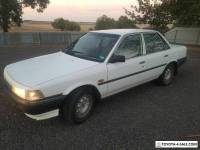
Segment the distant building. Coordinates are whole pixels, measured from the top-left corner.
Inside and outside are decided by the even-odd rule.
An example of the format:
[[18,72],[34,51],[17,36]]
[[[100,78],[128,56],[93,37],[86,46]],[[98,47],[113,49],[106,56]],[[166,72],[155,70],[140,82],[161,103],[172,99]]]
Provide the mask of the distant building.
[[81,29],[82,32],[87,32],[88,31],[96,29],[95,28],[95,22],[79,22]]
[[[141,29],[155,29],[156,27],[152,25],[148,24],[136,24],[137,27]],[[170,29],[174,28],[173,27],[173,26],[174,25],[170,24],[166,26]]]
[[136,24],[136,28],[137,27],[140,29],[153,29],[153,26],[149,24]]

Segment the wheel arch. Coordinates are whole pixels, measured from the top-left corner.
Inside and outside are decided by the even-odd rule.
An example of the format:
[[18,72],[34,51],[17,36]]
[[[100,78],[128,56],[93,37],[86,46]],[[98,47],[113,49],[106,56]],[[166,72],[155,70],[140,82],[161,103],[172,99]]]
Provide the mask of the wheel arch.
[[167,64],[165,68],[167,68],[169,65],[173,65],[175,68],[175,76],[178,72],[178,64],[177,60],[172,60],[174,61],[171,61]]
[[73,92],[79,89],[84,88],[89,88],[94,92],[96,99],[96,100],[100,100],[102,96],[101,95],[98,89],[95,85],[91,84],[77,84],[79,85],[75,85],[67,89],[63,92],[63,95],[67,96],[66,97]]

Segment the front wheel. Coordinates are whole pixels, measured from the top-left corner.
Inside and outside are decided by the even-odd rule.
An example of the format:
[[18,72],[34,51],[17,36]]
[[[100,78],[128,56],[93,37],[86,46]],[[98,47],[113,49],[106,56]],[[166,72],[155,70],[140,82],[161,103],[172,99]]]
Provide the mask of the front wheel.
[[166,86],[170,84],[171,84],[174,78],[175,74],[175,66],[173,65],[168,65],[158,80],[160,84],[161,82],[161,84]]
[[87,88],[81,88],[71,93],[67,99],[63,107],[62,114],[64,119],[72,123],[74,123],[78,124],[84,122],[90,116],[92,112],[94,107],[95,97],[91,89]]

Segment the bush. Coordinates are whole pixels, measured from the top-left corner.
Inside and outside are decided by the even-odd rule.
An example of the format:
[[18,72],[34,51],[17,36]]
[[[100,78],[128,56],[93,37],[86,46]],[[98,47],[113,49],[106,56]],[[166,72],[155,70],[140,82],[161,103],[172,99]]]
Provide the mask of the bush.
[[62,30],[63,32],[65,28],[65,20],[62,18],[57,18],[59,19],[55,19],[53,23],[52,21],[52,24],[53,28]]
[[80,31],[80,25],[78,24],[79,23],[73,22],[66,20],[65,23],[65,30],[72,31]]
[[67,20],[65,20],[62,18],[58,18],[57,20],[56,18],[52,24],[52,25],[55,29],[59,29],[63,31],[80,31],[80,25],[78,23]]

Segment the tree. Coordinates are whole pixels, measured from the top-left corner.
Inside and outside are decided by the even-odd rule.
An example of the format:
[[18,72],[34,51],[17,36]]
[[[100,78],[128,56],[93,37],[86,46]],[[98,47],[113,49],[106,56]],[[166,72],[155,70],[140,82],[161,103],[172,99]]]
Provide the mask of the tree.
[[57,20],[56,18],[52,24],[52,26],[56,29],[60,29],[62,31],[66,30],[67,31],[80,31],[80,25],[78,23],[67,20],[65,20],[62,18],[58,18]]
[[165,4],[168,10],[171,14],[175,22],[174,22],[176,26],[197,27],[199,27],[200,25],[200,0],[162,0],[163,4]]
[[162,32],[164,32],[168,29],[167,25],[171,23],[172,23],[172,17],[168,9],[168,5],[166,5],[165,0],[161,0],[161,2],[157,2],[156,0],[138,0],[138,2],[139,6],[132,5],[131,8],[133,10],[129,10],[125,9],[126,14],[134,20],[139,24],[149,24],[153,26],[156,29]]
[[33,9],[37,9],[38,12],[43,12],[43,10],[47,8],[47,5],[51,2],[48,0],[18,0],[19,3],[24,7],[31,7]]
[[117,25],[116,24],[117,28],[136,28],[135,23],[136,22],[130,19],[126,16],[121,16],[116,23]]
[[22,22],[22,17],[23,11],[21,10],[25,7],[32,7],[30,8],[34,9],[36,8],[38,12],[42,12],[47,6],[49,4],[49,0],[0,0],[0,25],[3,29],[4,32],[8,32],[8,30],[11,24],[13,23],[17,25],[18,26],[20,26]]
[[127,28],[136,28],[135,23],[135,21],[128,18],[127,16],[123,16],[119,17],[119,19],[117,21],[112,18],[109,17],[105,15],[104,15],[100,17],[99,17],[96,22],[95,29],[98,30],[109,29],[120,28],[118,29]]
[[8,32],[9,24],[10,26],[11,22],[15,22],[19,27],[22,22],[22,9],[20,4],[19,6],[19,3],[15,0],[0,0],[0,25],[3,29],[4,32]]
[[96,22],[95,29],[98,30],[109,29],[116,28],[116,21],[112,18],[110,18],[105,15],[104,15],[100,17],[99,17]]

